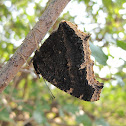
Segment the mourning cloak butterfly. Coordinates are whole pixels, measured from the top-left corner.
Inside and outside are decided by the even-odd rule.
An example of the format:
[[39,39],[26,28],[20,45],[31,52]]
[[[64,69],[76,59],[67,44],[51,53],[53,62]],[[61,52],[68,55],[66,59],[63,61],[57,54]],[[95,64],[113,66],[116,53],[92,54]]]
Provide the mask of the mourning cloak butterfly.
[[86,101],[95,101],[99,100],[101,90],[103,87],[103,83],[98,82],[95,78],[94,76],[93,67],[93,62],[90,58],[91,52],[89,48],[89,39],[90,35],[82,32],[78,30],[76,25],[70,22],[66,21],[62,21],[59,26],[58,30],[53,32],[40,48],[39,51],[35,51],[35,55],[33,58],[33,64],[37,74],[41,74],[47,81],[51,83],[58,88],[76,97]]

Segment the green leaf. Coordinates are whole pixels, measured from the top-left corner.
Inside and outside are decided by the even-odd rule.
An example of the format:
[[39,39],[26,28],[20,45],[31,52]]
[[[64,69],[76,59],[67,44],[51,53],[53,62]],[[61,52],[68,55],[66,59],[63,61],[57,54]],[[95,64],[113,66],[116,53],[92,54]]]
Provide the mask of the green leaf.
[[75,114],[75,112],[78,112],[79,110],[78,106],[76,106],[72,104],[66,104],[63,108],[65,111]]
[[13,120],[9,117],[9,113],[7,109],[2,109],[4,110],[0,111],[0,120],[2,121],[13,122]]
[[122,109],[118,110],[117,111],[117,112],[120,117],[124,117],[125,115],[125,114],[124,110],[120,110]]
[[83,125],[85,126],[92,126],[92,123],[89,117],[85,114],[84,115],[80,115],[76,117],[76,121],[79,123],[85,124]]
[[59,115],[62,117],[64,117],[64,113],[62,109],[60,107],[59,111]]
[[36,103],[37,108],[36,109],[36,110],[41,111],[46,110],[50,110],[50,107],[48,103],[46,102],[42,103],[44,102],[38,100]]
[[45,117],[43,112],[41,111],[35,110],[33,113],[33,117],[38,124],[39,122],[39,124],[47,122],[46,118]]
[[95,126],[109,126],[109,124],[103,119],[97,119],[95,122]]
[[36,105],[36,109],[33,113],[33,117],[37,123],[41,124],[42,123],[46,123],[47,121],[47,120],[44,114],[44,110],[49,110],[50,108],[51,107],[47,104],[42,104],[42,102],[41,101],[37,101]]
[[118,47],[122,48],[122,49],[126,50],[126,42],[117,40],[116,42]]
[[106,65],[106,62],[108,58],[108,56],[104,54],[104,53],[101,48],[96,46],[90,42],[90,47],[92,54],[92,55],[96,60],[99,64]]
[[43,116],[42,118],[42,113],[38,111],[34,111],[33,114],[33,118],[34,118],[36,122],[41,123],[42,123],[43,119],[42,120]]

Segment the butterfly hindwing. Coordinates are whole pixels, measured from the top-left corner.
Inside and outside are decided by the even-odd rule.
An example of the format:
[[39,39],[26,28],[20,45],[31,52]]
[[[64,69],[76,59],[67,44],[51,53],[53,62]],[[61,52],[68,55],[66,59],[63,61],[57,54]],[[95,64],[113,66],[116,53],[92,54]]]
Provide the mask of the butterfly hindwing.
[[[89,66],[90,68],[86,67],[89,65],[86,64],[90,61],[91,63],[93,62],[90,60],[90,52],[90,50],[88,55],[88,49],[83,48],[85,47],[84,43],[88,43],[88,40],[90,36],[89,34],[83,33],[81,31],[77,30],[77,26],[69,22],[65,21],[61,22],[57,31],[53,32],[40,48],[38,52],[37,50],[33,59],[33,64],[35,69],[38,74],[40,74],[48,81],[58,88],[78,98],[82,99],[86,101],[94,101],[99,99],[100,92],[103,86],[103,84],[99,83],[94,77],[93,73],[89,72],[88,71],[93,68],[92,64],[90,65]],[[89,58],[89,60],[86,59],[86,57]],[[91,76],[90,78],[88,77]]]

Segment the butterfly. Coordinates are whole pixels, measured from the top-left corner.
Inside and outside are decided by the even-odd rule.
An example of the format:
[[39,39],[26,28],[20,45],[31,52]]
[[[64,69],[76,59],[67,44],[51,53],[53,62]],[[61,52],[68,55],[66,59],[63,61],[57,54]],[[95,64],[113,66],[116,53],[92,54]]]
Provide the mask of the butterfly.
[[85,101],[95,101],[99,100],[100,94],[103,87],[103,83],[98,82],[95,78],[93,68],[94,63],[93,62],[90,57],[91,53],[90,49],[89,48],[89,42],[90,34],[85,33],[77,29],[77,25],[74,24],[68,21],[62,21],[59,25],[58,29],[51,34],[42,45],[38,51],[37,49],[33,58],[33,65],[37,74],[41,74],[43,78],[58,88],[64,91],[69,94]]

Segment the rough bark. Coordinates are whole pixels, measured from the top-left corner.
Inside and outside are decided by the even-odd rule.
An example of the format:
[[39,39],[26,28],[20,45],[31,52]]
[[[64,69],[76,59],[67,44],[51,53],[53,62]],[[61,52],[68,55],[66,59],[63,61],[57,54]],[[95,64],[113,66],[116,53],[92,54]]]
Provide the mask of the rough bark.
[[6,63],[0,71],[0,92],[2,92],[9,83],[14,77],[16,74],[32,53],[37,47],[37,44],[43,39],[45,35],[48,31],[50,28],[55,22],[58,17],[70,0],[52,0],[47,8],[39,19],[39,20],[33,28],[28,34],[21,45],[17,50],[10,60]]

